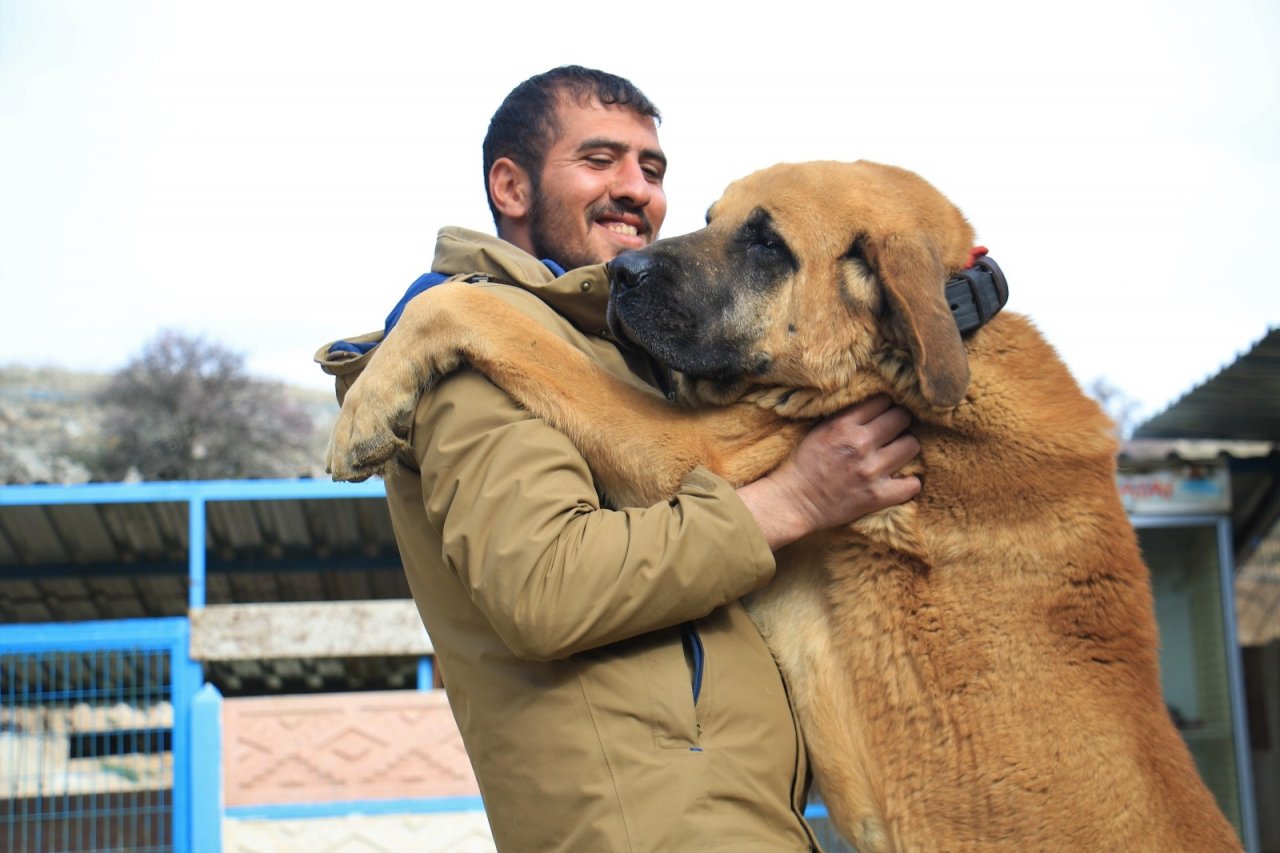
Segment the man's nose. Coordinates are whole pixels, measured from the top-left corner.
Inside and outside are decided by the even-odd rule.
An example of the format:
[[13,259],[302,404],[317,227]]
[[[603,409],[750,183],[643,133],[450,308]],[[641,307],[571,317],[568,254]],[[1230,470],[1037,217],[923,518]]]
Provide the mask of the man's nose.
[[611,198],[617,201],[627,201],[637,207],[645,207],[650,201],[652,194],[652,187],[639,162],[630,160],[625,160],[615,173],[615,177],[611,189]]

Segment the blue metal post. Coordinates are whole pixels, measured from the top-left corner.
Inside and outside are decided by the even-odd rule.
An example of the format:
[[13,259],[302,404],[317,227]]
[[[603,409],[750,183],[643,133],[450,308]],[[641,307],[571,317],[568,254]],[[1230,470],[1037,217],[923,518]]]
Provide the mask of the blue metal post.
[[218,853],[221,849],[221,833],[224,811],[222,768],[222,696],[215,686],[206,683],[197,693],[192,703],[191,728],[193,739],[191,750],[191,832],[193,853]]
[[203,608],[206,600],[205,582],[206,578],[206,509],[204,496],[194,495],[189,500],[189,608],[193,610]]
[[189,623],[183,618],[180,622],[181,641],[175,644],[171,652],[171,699],[173,707],[172,749],[174,766],[173,791],[173,848],[176,853],[189,853],[192,849],[192,782],[190,770],[192,753],[192,700],[204,680],[201,666],[189,658]]

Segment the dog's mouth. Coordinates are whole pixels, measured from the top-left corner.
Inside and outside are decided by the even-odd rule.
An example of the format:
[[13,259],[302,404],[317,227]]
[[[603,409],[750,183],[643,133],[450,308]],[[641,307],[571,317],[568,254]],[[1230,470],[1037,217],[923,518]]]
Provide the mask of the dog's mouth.
[[[633,286],[624,285],[618,282],[610,268],[610,292],[606,307],[606,323],[611,336],[617,344],[629,349],[642,351],[676,370],[686,369],[675,362],[681,361],[677,349],[668,341],[671,335],[662,333],[658,325],[646,317],[653,312],[647,304],[648,300],[638,295]],[[632,316],[632,323],[628,323],[628,316]]]
[[648,261],[641,261],[639,253],[630,252],[620,255],[605,265],[609,281],[609,296],[606,309],[606,320],[609,331],[617,342],[628,347],[645,351],[652,355],[656,355],[646,346],[644,341],[633,334],[626,321],[622,303],[629,293],[633,298],[636,291],[648,282],[651,275]]
[[628,348],[644,350],[643,346],[631,336],[619,314],[611,282],[611,289],[606,308],[606,322],[611,338],[617,343]]

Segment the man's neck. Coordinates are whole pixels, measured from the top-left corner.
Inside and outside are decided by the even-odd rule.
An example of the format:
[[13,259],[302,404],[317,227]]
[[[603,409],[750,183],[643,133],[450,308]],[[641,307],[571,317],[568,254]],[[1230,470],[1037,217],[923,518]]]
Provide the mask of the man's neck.
[[567,270],[556,259],[548,257],[539,257],[527,228],[515,227],[510,221],[504,219],[497,228],[499,238],[541,261],[557,276],[564,275]]
[[524,223],[515,223],[504,217],[497,225],[498,237],[524,251],[532,256],[537,257],[530,230]]

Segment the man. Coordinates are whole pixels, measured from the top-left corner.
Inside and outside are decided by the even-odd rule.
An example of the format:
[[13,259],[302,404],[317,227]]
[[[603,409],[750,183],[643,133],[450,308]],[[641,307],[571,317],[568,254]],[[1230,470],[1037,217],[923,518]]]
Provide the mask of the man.
[[[409,583],[436,650],[452,706],[479,781],[496,842],[502,850],[809,850],[815,843],[801,816],[807,775],[804,752],[778,669],[737,599],[773,577],[772,551],[806,534],[913,497],[920,484],[893,474],[918,451],[904,412],[876,399],[819,425],[778,471],[736,490],[704,469],[694,470],[673,500],[652,507],[617,510],[602,506],[586,463],[564,436],[528,415],[479,374],[465,369],[441,382],[417,407],[409,443],[387,476],[388,501]],[[670,387],[666,370],[608,340],[604,317],[607,283],[601,263],[654,240],[667,210],[662,182],[667,163],[656,136],[657,109],[629,82],[601,72],[569,66],[532,78],[515,89],[495,114],[484,144],[486,184],[500,240],[453,227],[441,230],[432,275],[409,291],[451,275],[473,280],[539,320],[619,376],[633,383]],[[366,361],[337,348],[316,355],[344,392]]]

